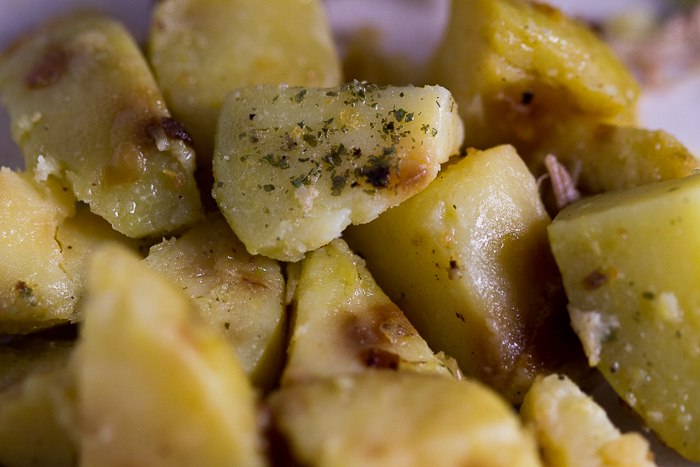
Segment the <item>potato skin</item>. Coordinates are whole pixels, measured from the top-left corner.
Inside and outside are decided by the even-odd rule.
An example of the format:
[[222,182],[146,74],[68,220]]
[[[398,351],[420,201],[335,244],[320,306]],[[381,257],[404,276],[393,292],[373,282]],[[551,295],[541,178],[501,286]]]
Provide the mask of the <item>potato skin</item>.
[[573,326],[582,341],[591,365],[596,365],[618,394],[666,444],[690,460],[700,461],[700,399],[698,395],[700,364],[698,353],[700,338],[700,325],[695,312],[700,306],[700,291],[696,285],[700,273],[700,245],[696,239],[700,226],[700,175],[680,178],[585,199],[563,210],[548,229],[553,252],[563,276]]
[[463,137],[462,125],[450,93],[440,86],[412,87],[385,87],[355,82],[334,88],[292,88],[268,86],[242,88],[229,93],[219,120],[214,161],[215,184],[213,193],[219,207],[237,235],[249,251],[285,261],[299,261],[305,252],[321,247],[340,235],[349,223],[364,223],[423,189],[435,178],[441,164],[458,151]]
[[432,348],[455,358],[466,375],[478,378],[495,388],[515,404],[520,403],[535,376],[571,364],[572,370],[583,356],[576,338],[568,325],[561,279],[549,250],[546,228],[550,220],[539,197],[535,180],[512,147],[502,146],[484,152],[470,151],[466,157],[447,166],[427,189],[367,224],[349,228],[344,235],[350,245],[366,260],[368,267],[388,296],[397,303]]
[[22,149],[27,169],[41,181],[54,176],[70,188],[78,199],[89,204],[93,212],[108,220],[117,230],[131,237],[154,236],[171,232],[198,219],[201,214],[201,203],[193,175],[195,164],[190,138],[179,123],[172,119],[145,60],[130,34],[118,22],[96,14],[82,13],[57,20],[36,30],[8,49],[0,60],[0,88],[3,103],[11,116],[13,138]]
[[155,4],[148,50],[149,59],[161,89],[175,118],[180,121],[192,136],[197,151],[198,165],[210,171],[216,125],[222,104],[229,91],[236,88],[261,84],[319,87],[330,87],[340,85],[342,81],[339,59],[333,42],[331,32],[320,1],[284,0],[166,0]]

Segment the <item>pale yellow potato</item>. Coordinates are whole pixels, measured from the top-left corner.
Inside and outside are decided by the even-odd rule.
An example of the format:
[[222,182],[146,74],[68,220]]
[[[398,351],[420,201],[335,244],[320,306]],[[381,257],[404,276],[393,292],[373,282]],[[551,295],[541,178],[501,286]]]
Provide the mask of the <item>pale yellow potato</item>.
[[585,27],[546,4],[519,0],[454,0],[446,33],[433,62],[431,80],[448,88],[453,93],[465,123],[466,145],[484,149],[503,143],[513,144],[524,157],[561,121],[569,116],[579,114],[623,121],[633,121],[639,88],[633,76],[600,39]]
[[340,86],[342,80],[339,60],[321,0],[165,0],[155,4],[149,43],[149,59],[164,96],[177,120],[181,122],[192,136],[197,152],[198,164],[210,169],[217,121],[221,107],[228,92],[239,87],[262,84],[320,87]]
[[473,466],[494,467],[541,466],[532,432],[523,430],[509,405],[492,391],[473,381],[458,381],[415,373],[369,372],[283,388],[269,399],[277,429],[285,438],[293,458],[298,464],[313,467],[418,467],[431,466],[452,467]]
[[37,29],[11,46],[0,58],[0,90],[2,101],[11,117],[13,138],[22,149],[27,169],[41,182],[53,176],[68,186],[78,199],[89,204],[93,212],[107,219],[115,229],[131,237],[154,236],[167,233],[197,220],[201,214],[201,203],[194,179],[195,157],[190,138],[179,123],[172,119],[145,60],[131,35],[117,22],[100,15],[83,13],[56,20]]
[[283,299],[285,284],[279,263],[266,257],[250,255],[233,233],[223,217],[217,214],[210,216],[207,222],[196,225],[178,239],[172,238],[152,247],[145,261],[152,268],[165,276],[179,286],[195,303],[201,317],[224,336],[235,350],[245,371],[256,385],[269,389],[277,383],[284,362],[286,342],[286,309]]
[[685,177],[586,199],[563,210],[548,228],[552,249],[564,279],[572,324],[583,344],[591,365],[596,365],[618,394],[666,444],[690,460],[700,461],[700,314],[700,288],[696,285],[700,272],[700,175]]
[[527,394],[520,410],[521,419],[535,430],[544,465],[550,467],[654,467],[653,454],[650,450],[648,441],[639,433],[631,432],[622,435],[609,419],[603,408],[581,390],[568,378],[558,375],[550,375],[535,382]]
[[255,394],[243,370],[229,346],[217,332],[198,320],[195,304],[176,286],[140,262],[137,256],[115,246],[108,246],[95,253],[90,273],[90,299],[85,305],[86,319],[82,328],[75,369],[80,429],[80,465],[116,466],[203,465],[262,466],[268,464],[261,454],[261,441],[256,425]]
[[367,262],[367,266],[387,294],[404,312],[432,348],[455,358],[465,374],[476,377],[493,387],[515,404],[520,403],[536,375],[551,372],[583,357],[576,338],[569,328],[561,279],[549,249],[546,229],[550,220],[539,197],[536,181],[511,146],[501,146],[484,152],[470,151],[466,157],[446,167],[428,188],[400,205],[387,211],[370,223],[349,228],[344,235],[348,242]]
[[281,384],[285,386],[338,376],[366,372],[373,369],[417,372],[450,377],[459,375],[447,366],[443,359],[435,355],[397,306],[383,293],[365,267],[364,261],[350,251],[345,242],[339,239],[320,249],[307,254],[296,273],[298,282],[293,292],[292,307],[292,326],[287,360]]
[[551,153],[576,179],[576,187],[583,193],[588,195],[634,187],[655,182],[687,176],[700,169],[700,162],[675,138],[663,131],[652,131],[637,127],[608,124],[592,119],[570,119],[570,120],[558,126],[552,135],[547,138],[535,152],[529,164],[531,171],[537,176],[546,173],[544,158]]
[[285,261],[297,261],[308,251],[321,247],[340,235],[348,224],[369,222],[386,209],[399,203],[425,188],[435,177],[442,163],[459,150],[463,137],[462,125],[450,93],[442,87],[383,87],[355,82],[334,88],[289,88],[268,86],[243,88],[229,94],[222,111],[217,134],[214,160],[215,180],[214,197],[233,229],[249,251]]

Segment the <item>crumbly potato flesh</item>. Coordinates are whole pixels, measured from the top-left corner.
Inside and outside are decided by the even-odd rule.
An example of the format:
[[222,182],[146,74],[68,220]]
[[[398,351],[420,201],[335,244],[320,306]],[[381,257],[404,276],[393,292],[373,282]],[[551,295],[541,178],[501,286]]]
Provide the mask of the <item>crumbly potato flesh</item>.
[[225,102],[219,122],[214,160],[215,179],[214,198],[235,232],[251,253],[260,253],[283,261],[297,261],[307,252],[320,247],[339,236],[346,225],[369,222],[386,209],[399,203],[423,189],[434,179],[442,163],[457,152],[463,138],[462,125],[449,92],[442,87],[382,87],[355,82],[335,88],[291,88],[267,86],[243,88],[232,92]]
[[620,192],[610,193],[583,200],[562,211],[549,228],[549,235],[556,260],[564,280],[572,323],[584,346],[591,365],[596,365],[618,394],[666,444],[690,460],[700,461],[700,321],[696,312],[700,304],[700,289],[696,286],[700,273],[700,244],[697,239],[700,226],[700,175],[685,178],[661,182]]
[[602,123],[596,120],[579,118],[568,121],[558,126],[555,131],[535,152],[529,164],[531,170],[537,176],[545,174],[544,159],[550,153],[567,168],[568,172],[576,177],[576,186],[582,192],[589,195],[630,188],[656,182],[689,176],[700,168],[700,162],[679,142],[672,136],[662,131],[652,131],[641,128]]
[[516,0],[454,0],[446,34],[433,62],[431,80],[451,89],[465,123],[466,145],[484,149],[503,143],[514,144],[524,157],[561,121],[571,115],[580,114],[623,121],[633,120],[635,104],[639,91],[638,86],[630,72],[614,56],[606,45],[585,27],[546,4]]
[[292,304],[293,308],[292,328],[287,362],[282,378],[282,386],[341,375],[377,370],[407,371],[452,376],[442,359],[435,356],[398,307],[383,293],[365,267],[364,261],[351,252],[343,240],[337,239],[327,246],[308,254],[302,262]]
[[539,197],[535,180],[512,147],[502,146],[484,152],[470,151],[465,158],[448,166],[426,190],[384,213],[370,223],[349,228],[344,235],[348,242],[367,262],[368,267],[386,293],[399,306],[432,348],[454,357],[467,375],[477,377],[499,391],[515,404],[520,403],[536,375],[551,371],[583,355],[575,336],[569,328],[561,279],[549,249],[546,228],[550,221]]
[[535,382],[527,394],[520,410],[520,414],[524,422],[533,428],[536,434],[544,465],[550,467],[654,467],[653,455],[650,451],[648,442],[640,433],[632,432],[622,435],[609,419],[603,408],[581,390],[568,378],[558,375],[550,375]]
[[80,428],[80,465],[140,465],[217,465],[260,466],[267,465],[260,452],[261,443],[256,428],[255,397],[252,387],[230,347],[221,336],[197,319],[195,305],[173,284],[140,262],[137,257],[115,246],[107,246],[94,254],[90,275],[89,301],[85,305],[86,320],[82,329],[75,368]]
[[13,137],[22,150],[27,168],[40,180],[55,177],[68,184],[77,198],[89,204],[92,211],[108,220],[117,230],[131,237],[153,236],[169,232],[195,221],[202,214],[199,194],[193,177],[195,157],[190,138],[179,123],[172,119],[145,60],[130,34],[117,22],[94,14],[79,14],[48,24],[22,39],[7,50],[0,60],[0,89],[3,103],[11,116]]
[[224,99],[231,89],[261,84],[319,87],[333,87],[341,84],[340,64],[320,0],[167,0],[155,4],[149,44],[149,59],[161,89],[175,118],[180,121],[192,136],[197,152],[198,164],[210,168],[216,125]]
[[413,373],[396,373],[383,371],[346,376],[281,389],[269,399],[276,428],[285,437],[293,457],[301,465],[321,467],[454,466],[541,466],[532,434],[522,429],[511,408],[493,392],[473,381],[459,381]]
[[179,286],[196,304],[201,317],[222,334],[235,350],[245,371],[256,385],[269,389],[277,383],[283,365],[286,336],[286,309],[283,302],[285,283],[278,262],[265,257],[250,255],[233,233],[225,220],[219,215],[211,215],[207,222],[196,225],[178,239],[170,239],[152,247],[145,261],[152,268],[165,276]]

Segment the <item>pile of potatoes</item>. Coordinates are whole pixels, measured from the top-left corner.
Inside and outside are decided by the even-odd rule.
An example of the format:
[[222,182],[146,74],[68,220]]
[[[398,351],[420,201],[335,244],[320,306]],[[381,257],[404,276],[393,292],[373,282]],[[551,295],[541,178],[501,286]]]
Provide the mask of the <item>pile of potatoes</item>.
[[700,276],[700,178],[698,161],[670,135],[634,125],[639,88],[634,78],[589,29],[547,5],[519,0],[454,0],[446,33],[429,66],[411,76],[372,52],[341,63],[319,0],[162,0],[155,5],[146,55],[122,25],[99,13],[81,12],[49,22],[19,39],[0,56],[0,97],[12,119],[12,135],[24,154],[26,172],[0,169],[0,465],[463,466],[654,466],[647,440],[638,433],[622,434],[584,391],[596,386],[600,373],[661,441],[688,459],[700,462],[700,288],[692,285]]

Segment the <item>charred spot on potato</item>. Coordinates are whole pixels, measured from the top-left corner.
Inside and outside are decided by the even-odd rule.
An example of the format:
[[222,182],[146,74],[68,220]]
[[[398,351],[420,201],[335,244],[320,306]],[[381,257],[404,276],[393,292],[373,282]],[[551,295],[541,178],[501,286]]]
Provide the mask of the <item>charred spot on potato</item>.
[[161,121],[161,125],[167,137],[180,139],[192,147],[193,142],[191,137],[186,130],[180,123],[173,119],[169,117],[164,117]]
[[15,290],[17,291],[19,297],[25,298],[29,298],[32,297],[33,293],[33,288],[29,286],[26,282],[22,281],[18,281],[15,286]]
[[69,54],[61,48],[55,46],[48,48],[41,60],[35,65],[25,77],[25,84],[30,89],[35,89],[48,86],[58,81],[65,71],[70,60]]
[[527,105],[531,103],[534,95],[534,93],[532,90],[528,90],[523,93],[522,98],[522,104]]
[[448,273],[448,276],[450,280],[457,280],[461,278],[462,274],[461,269],[455,260],[450,260],[449,264],[449,268],[447,269]]
[[609,279],[609,275],[603,274],[600,270],[596,270],[591,273],[582,280],[582,285],[585,290],[592,291],[597,289],[604,285]]
[[377,369],[382,369],[397,370],[400,362],[400,358],[397,354],[378,348],[370,348],[361,352],[361,358],[363,362],[367,367]]

